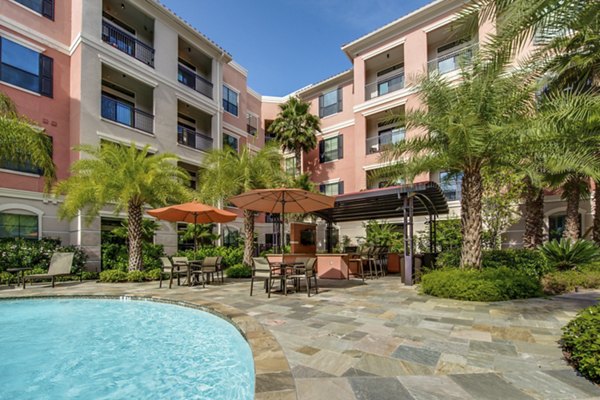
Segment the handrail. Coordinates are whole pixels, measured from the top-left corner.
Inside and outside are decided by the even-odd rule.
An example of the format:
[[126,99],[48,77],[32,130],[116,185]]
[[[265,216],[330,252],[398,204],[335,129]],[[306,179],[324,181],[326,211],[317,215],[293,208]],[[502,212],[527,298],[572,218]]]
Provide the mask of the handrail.
[[399,73],[388,77],[380,78],[373,82],[371,82],[365,85],[365,100],[369,100],[383,95],[389,93],[399,90],[403,89],[405,84],[405,76],[403,68]]
[[151,114],[136,108],[126,103],[105,95],[102,95],[101,110],[102,117],[112,121],[138,129],[142,130],[149,133],[153,133],[153,124],[154,116]]
[[405,133],[404,129],[399,129],[393,131],[387,132],[380,135],[368,137],[366,139],[366,154],[371,154],[380,152],[404,139]]
[[178,138],[178,143],[198,150],[208,151],[213,148],[213,139],[211,136],[201,132],[196,131],[180,125],[179,124],[177,128]]
[[213,97],[213,83],[208,80],[189,68],[181,64],[178,64],[178,81],[183,84],[206,96],[212,99]]
[[152,67],[154,67],[154,55],[155,51],[152,47],[147,45],[128,33],[105,20],[102,21],[102,40],[110,45],[127,54]]
[[[460,68],[460,58],[464,59],[468,63],[472,57],[474,51],[478,48],[478,44],[475,43],[470,45],[462,47],[456,50],[443,55],[434,59],[428,61],[428,70],[431,74],[431,72],[438,71],[442,74],[454,71]],[[449,60],[453,60],[452,64],[447,67],[443,71],[439,71],[440,62],[441,63]]]

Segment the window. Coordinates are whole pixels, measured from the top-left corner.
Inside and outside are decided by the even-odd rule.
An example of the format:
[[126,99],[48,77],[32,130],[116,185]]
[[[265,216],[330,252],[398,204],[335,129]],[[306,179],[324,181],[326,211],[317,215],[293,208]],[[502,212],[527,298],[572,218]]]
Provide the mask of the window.
[[238,95],[236,92],[224,85],[223,88],[223,106],[225,110],[233,115],[238,116]]
[[223,147],[228,146],[232,148],[233,150],[237,152],[238,150],[239,143],[238,138],[225,134],[223,136]]
[[0,212],[0,238],[14,238],[39,239],[39,220],[37,215],[12,214],[14,213]]
[[334,137],[323,140],[319,142],[319,159],[321,163],[338,160],[343,158],[343,135],[339,135]]
[[0,80],[2,81],[48,97],[53,97],[53,59],[14,42],[5,38],[1,38],[0,43]]
[[448,201],[461,200],[462,173],[440,172],[439,177],[440,186],[446,197]]
[[464,38],[447,44],[442,46],[437,49],[438,57],[437,64],[437,68],[440,74],[444,74],[458,69],[461,61],[472,59],[473,51],[470,47],[468,39]]
[[284,159],[284,169],[286,174],[291,176],[295,176],[297,171],[296,164],[296,158],[294,157],[288,157]]
[[[563,233],[565,229],[566,221],[566,215],[562,214],[560,215],[553,215],[548,218],[549,236],[549,240],[559,240],[563,237]],[[579,237],[582,233],[582,223],[581,214],[579,214]]]
[[388,124],[384,123],[379,123],[378,128],[378,143],[380,152],[385,146],[387,146],[398,143],[404,140],[405,136],[405,128],[403,128]]
[[13,0],[49,19],[54,20],[54,0]]
[[324,183],[320,185],[320,192],[324,194],[329,196],[333,196],[340,195],[344,193],[344,185],[343,181],[338,181],[340,182],[328,183]]
[[338,88],[324,94],[319,97],[319,117],[322,118],[342,111],[343,107],[342,98],[342,88]]
[[377,92],[378,96],[379,96],[404,88],[404,65],[402,62],[401,64],[395,65],[377,73]]
[[247,113],[247,132],[251,135],[255,136],[258,130],[258,117],[255,115],[251,113]]

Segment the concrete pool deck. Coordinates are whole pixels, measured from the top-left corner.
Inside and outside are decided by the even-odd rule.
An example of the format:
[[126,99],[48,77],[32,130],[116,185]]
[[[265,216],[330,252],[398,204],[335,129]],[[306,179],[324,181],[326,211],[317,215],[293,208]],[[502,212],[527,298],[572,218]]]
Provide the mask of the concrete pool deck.
[[222,285],[209,285],[205,288],[197,287],[158,288],[158,282],[117,284],[83,283],[60,283],[54,288],[41,284],[24,290],[1,286],[0,298],[39,296],[112,296],[153,297],[212,309],[234,321],[246,335],[254,353],[256,373],[256,399],[338,400],[369,399],[600,399],[600,388],[577,375],[564,360],[558,342],[562,327],[581,309],[595,303],[600,296],[600,291],[589,291],[548,298],[489,303],[462,302],[419,295],[414,288],[405,287],[397,276],[389,276],[363,285],[358,281],[319,280],[319,295],[307,297],[305,292],[267,297],[256,284],[254,296],[249,297],[249,281],[230,281]]

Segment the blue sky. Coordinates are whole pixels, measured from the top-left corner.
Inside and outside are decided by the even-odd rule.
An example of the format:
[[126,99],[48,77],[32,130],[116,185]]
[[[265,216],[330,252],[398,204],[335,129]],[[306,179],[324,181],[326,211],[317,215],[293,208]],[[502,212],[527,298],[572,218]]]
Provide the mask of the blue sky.
[[264,95],[281,96],[350,68],[352,64],[339,47],[430,2],[431,0],[237,0],[161,0],[164,4],[230,53],[236,61],[249,71],[248,81],[250,87]]

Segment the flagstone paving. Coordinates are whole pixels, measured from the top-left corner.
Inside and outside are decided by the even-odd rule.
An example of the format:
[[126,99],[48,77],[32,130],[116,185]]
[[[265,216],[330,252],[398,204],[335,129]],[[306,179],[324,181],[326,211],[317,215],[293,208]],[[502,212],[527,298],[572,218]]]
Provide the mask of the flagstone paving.
[[596,302],[600,292],[588,291],[550,298],[491,303],[472,303],[422,296],[413,288],[405,287],[398,277],[390,276],[363,284],[359,281],[319,281],[320,294],[308,298],[304,292],[268,297],[259,290],[249,297],[249,281],[237,281],[205,287],[158,289],[155,283],[101,284],[92,282],[60,284],[55,288],[40,286],[24,290],[1,287],[0,297],[63,295],[93,295],[157,297],[213,308],[233,319],[247,335],[255,356],[257,399],[342,400],[383,399],[517,399],[600,399],[600,388],[579,376],[565,363],[558,342],[562,328],[579,310]]

